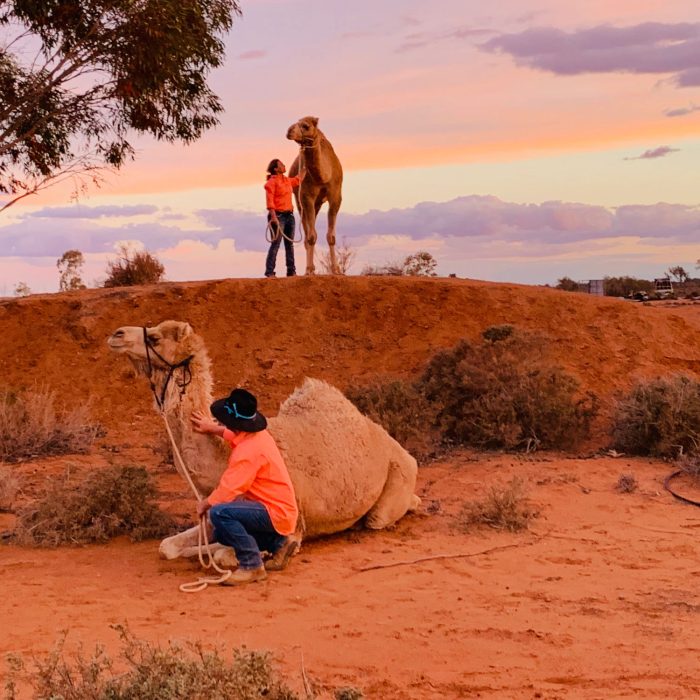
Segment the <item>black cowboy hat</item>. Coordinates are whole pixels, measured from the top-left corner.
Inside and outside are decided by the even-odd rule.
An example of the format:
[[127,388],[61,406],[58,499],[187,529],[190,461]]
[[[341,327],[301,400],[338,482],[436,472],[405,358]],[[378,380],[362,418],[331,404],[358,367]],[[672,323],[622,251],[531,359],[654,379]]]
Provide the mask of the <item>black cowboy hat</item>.
[[230,430],[254,433],[264,430],[267,426],[267,421],[264,415],[257,411],[257,401],[254,395],[243,389],[238,388],[233,390],[227,398],[220,399],[212,403],[210,409],[213,416],[222,424]]

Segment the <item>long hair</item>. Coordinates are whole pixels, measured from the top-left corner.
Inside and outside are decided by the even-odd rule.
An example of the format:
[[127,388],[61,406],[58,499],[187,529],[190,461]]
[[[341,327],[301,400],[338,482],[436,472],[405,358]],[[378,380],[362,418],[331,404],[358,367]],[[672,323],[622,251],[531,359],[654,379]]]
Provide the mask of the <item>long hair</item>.
[[280,163],[280,159],[275,158],[271,161],[267,167],[267,178],[268,180],[274,175],[279,163]]

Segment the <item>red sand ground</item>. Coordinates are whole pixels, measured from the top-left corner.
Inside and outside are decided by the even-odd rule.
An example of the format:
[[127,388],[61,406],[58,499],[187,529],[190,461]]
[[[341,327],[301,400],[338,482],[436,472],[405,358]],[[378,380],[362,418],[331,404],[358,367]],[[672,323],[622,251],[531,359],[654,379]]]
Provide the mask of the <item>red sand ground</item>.
[[[110,623],[127,622],[136,636],[152,640],[197,640],[271,650],[294,687],[302,688],[301,665],[330,698],[334,687],[361,687],[368,698],[697,698],[700,694],[697,674],[700,565],[700,510],[674,500],[661,485],[671,466],[658,461],[599,455],[606,442],[601,423],[594,444],[578,457],[547,453],[524,456],[459,452],[421,468],[418,482],[425,509],[384,532],[353,531],[306,544],[287,570],[261,583],[238,589],[212,588],[193,596],[180,593],[177,586],[199,574],[191,563],[159,561],[156,542],[45,550],[0,547],[0,653],[45,654],[66,628],[69,648],[103,643],[112,653],[120,646]],[[170,317],[190,321],[208,342],[219,393],[242,381],[256,390],[268,415],[305,374],[326,379],[341,387],[379,375],[410,376],[437,349],[464,337],[474,339],[485,327],[509,322],[550,335],[553,358],[608,403],[635,379],[681,370],[700,373],[700,305],[651,306],[530,287],[449,280],[299,278],[291,280],[232,280],[119,290],[97,290],[0,301],[4,385],[13,389],[43,381],[72,403],[87,401],[107,432],[89,455],[44,459],[15,466],[27,499],[38,492],[47,474],[98,469],[110,464],[144,464],[157,476],[168,511],[184,515],[192,509],[185,485],[162,462],[164,439],[145,384],[134,381],[124,361],[107,353],[105,339],[118,325],[151,325]],[[504,484],[519,476],[540,516],[524,535],[483,530],[464,535],[455,524],[463,502],[483,497],[491,486]],[[640,488],[633,494],[619,494],[614,486],[622,473],[635,474]],[[12,515],[2,515],[0,530],[12,525]]]

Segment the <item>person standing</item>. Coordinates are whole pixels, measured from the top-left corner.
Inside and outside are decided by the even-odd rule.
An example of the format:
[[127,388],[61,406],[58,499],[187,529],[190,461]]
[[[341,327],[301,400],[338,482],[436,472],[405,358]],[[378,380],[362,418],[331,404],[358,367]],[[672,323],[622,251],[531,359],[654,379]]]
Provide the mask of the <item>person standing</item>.
[[[266,572],[283,570],[299,545],[291,536],[295,531],[299,514],[293,486],[283,458],[273,438],[267,430],[267,420],[258,410],[256,397],[245,389],[233,389],[228,398],[220,399],[211,404],[210,410],[217,422],[211,421],[203,412],[193,411],[191,421],[195,431],[219,436],[231,445],[232,449],[227,466],[217,486],[208,497],[197,502],[197,513],[199,517],[207,513],[214,528],[214,540],[234,549],[240,566],[224,584],[237,585],[266,579]],[[272,556],[264,565],[260,549],[268,551]]]
[[279,159],[273,159],[269,164],[267,170],[267,179],[265,184],[266,198],[266,207],[268,211],[268,220],[272,232],[271,241],[266,260],[265,277],[271,278],[275,277],[275,268],[277,255],[281,240],[284,239],[286,269],[288,278],[296,275],[293,243],[295,232],[295,221],[293,211],[292,196],[293,188],[299,186],[304,176],[303,170],[298,176],[290,178],[285,175],[286,165]]

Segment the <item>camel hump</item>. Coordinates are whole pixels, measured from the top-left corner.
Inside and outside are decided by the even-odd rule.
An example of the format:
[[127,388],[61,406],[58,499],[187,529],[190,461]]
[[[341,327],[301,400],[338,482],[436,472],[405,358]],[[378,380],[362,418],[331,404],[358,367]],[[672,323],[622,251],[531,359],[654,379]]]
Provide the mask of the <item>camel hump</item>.
[[347,399],[341,391],[322,380],[307,377],[299,387],[281,404],[278,416],[301,416],[307,413],[320,411],[330,416],[340,413],[361,415],[354,405]]

